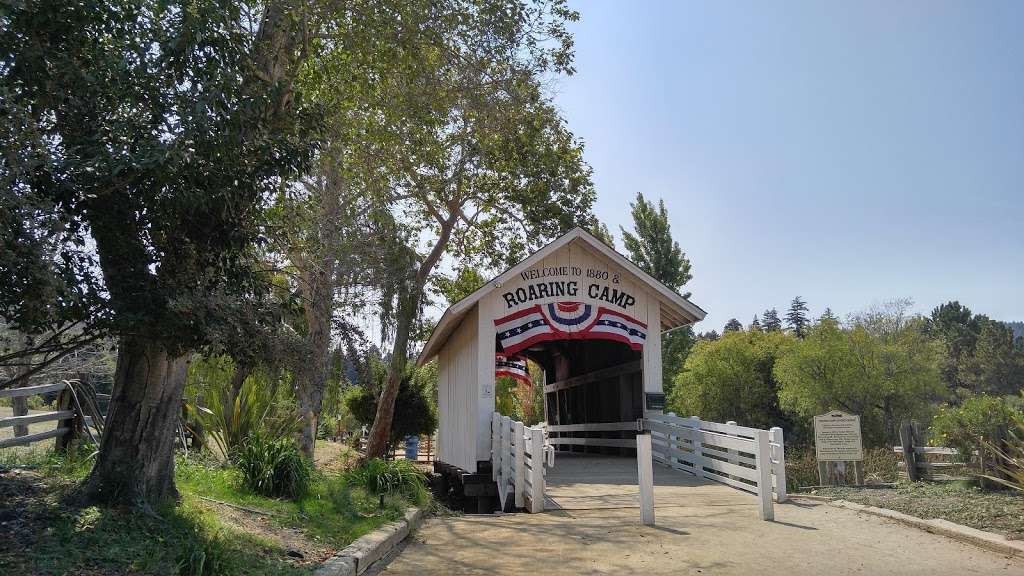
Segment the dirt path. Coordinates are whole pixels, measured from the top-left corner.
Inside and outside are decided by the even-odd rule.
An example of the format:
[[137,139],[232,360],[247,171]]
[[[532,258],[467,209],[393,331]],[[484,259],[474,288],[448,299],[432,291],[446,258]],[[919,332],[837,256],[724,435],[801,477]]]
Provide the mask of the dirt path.
[[776,522],[758,521],[755,497],[720,484],[705,484],[671,472],[656,473],[657,486],[655,491],[657,526],[640,526],[628,461],[621,469],[600,471],[561,460],[562,476],[553,478],[550,492],[563,509],[537,515],[469,516],[430,519],[400,554],[378,573],[393,576],[428,574],[503,574],[514,575],[542,573],[546,576],[585,574],[693,574],[786,576],[863,574],[938,575],[1024,575],[1024,559],[1008,557],[883,519],[810,501],[792,502],[776,506]]

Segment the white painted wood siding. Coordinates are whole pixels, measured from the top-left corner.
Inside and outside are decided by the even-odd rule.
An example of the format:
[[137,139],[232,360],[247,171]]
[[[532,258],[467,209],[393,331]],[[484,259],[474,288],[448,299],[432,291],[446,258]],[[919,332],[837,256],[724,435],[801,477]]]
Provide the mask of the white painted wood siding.
[[[438,356],[438,399],[439,419],[438,442],[438,460],[457,466],[471,472],[476,472],[477,452],[476,441],[479,427],[478,386],[478,312],[476,306],[454,331],[446,344],[442,347]],[[494,365],[493,352],[489,367],[493,377]],[[489,338],[493,349],[493,333]]]

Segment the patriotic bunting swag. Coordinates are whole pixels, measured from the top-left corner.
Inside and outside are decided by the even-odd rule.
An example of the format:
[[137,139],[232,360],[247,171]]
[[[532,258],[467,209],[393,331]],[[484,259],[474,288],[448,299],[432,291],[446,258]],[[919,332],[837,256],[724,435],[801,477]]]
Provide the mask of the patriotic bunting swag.
[[560,302],[536,305],[495,320],[498,343],[506,355],[511,355],[541,341],[569,339],[601,339],[619,341],[627,344],[635,350],[641,350],[646,337],[646,325],[625,314],[610,309],[577,302]]
[[508,376],[520,381],[528,386],[532,386],[532,380],[528,372],[527,361],[525,357],[517,355],[507,356],[499,353],[496,357],[496,377],[504,376]]

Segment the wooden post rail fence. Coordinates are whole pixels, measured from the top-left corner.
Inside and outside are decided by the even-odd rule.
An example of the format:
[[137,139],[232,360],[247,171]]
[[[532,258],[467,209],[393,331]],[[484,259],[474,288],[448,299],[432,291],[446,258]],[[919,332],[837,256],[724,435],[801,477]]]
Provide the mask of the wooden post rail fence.
[[[966,473],[967,463],[957,448],[925,446],[916,422],[902,422],[900,428],[900,446],[893,446],[893,451],[903,457],[897,464],[900,477],[915,481],[923,480],[938,481],[950,481],[967,480],[971,477]],[[1001,431],[997,430],[993,434],[998,439]],[[935,461],[934,458],[942,458],[948,461]],[[980,456],[976,450],[974,455]],[[934,460],[926,460],[930,456]]]
[[0,418],[0,428],[10,427],[52,421],[56,422],[54,429],[22,436],[0,440],[0,449],[18,446],[23,446],[54,438],[56,439],[56,449],[60,451],[66,450],[73,440],[80,436],[84,428],[85,420],[79,409],[70,385],[66,382],[0,390],[0,398],[15,398],[59,392],[56,410],[27,415]]

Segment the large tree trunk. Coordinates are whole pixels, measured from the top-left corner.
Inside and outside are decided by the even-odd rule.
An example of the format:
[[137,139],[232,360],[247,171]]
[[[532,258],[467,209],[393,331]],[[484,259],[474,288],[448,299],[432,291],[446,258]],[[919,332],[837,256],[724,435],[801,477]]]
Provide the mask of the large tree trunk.
[[119,345],[117,366],[108,415],[97,462],[82,488],[83,494],[90,501],[109,504],[121,504],[149,508],[178,496],[174,481],[174,451],[175,431],[189,360],[189,355],[177,356],[171,354],[159,343],[136,337],[123,337]]
[[374,420],[367,443],[367,458],[380,458],[386,455],[392,427],[395,402],[408,359],[408,341],[413,321],[415,320],[418,298],[413,295],[404,297],[399,307],[398,322],[396,328],[394,345],[388,368],[386,382],[379,398]]

